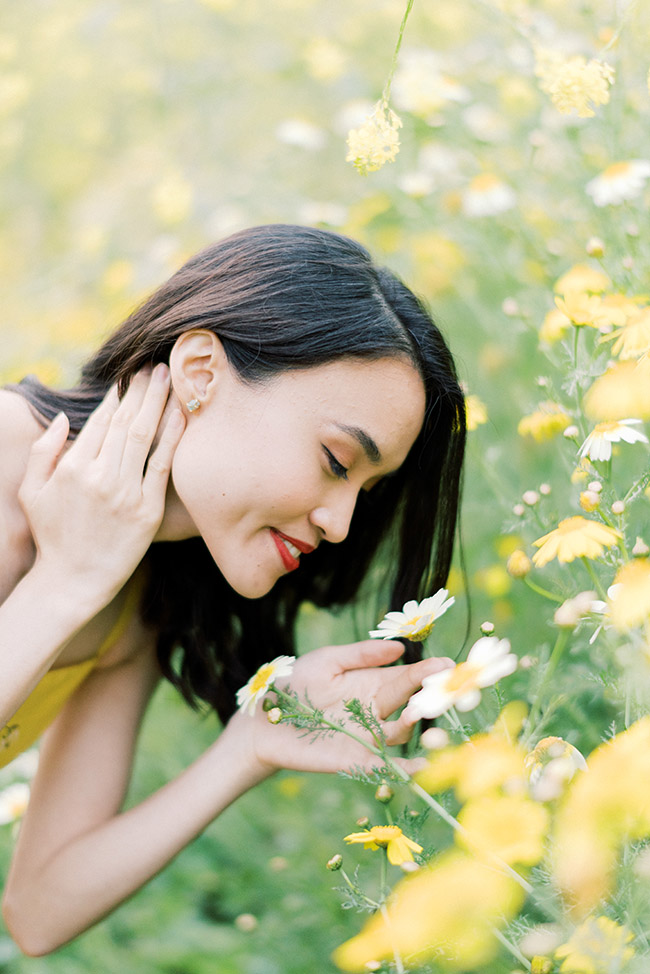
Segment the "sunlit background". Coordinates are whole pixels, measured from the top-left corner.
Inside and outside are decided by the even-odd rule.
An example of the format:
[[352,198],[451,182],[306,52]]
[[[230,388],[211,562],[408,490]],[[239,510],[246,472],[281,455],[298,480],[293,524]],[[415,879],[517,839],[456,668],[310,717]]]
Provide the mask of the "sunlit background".
[[[640,175],[623,200],[597,198],[591,182],[615,164],[647,159],[650,112],[647,5],[601,0],[574,4],[553,0],[415,0],[392,84],[391,105],[403,122],[397,159],[364,177],[346,159],[346,136],[373,109],[388,76],[406,0],[7,0],[0,9],[0,350],[0,381],[14,381],[31,371],[55,386],[73,384],[80,363],[142,297],[202,246],[239,228],[266,222],[305,223],[338,230],[359,239],[426,299],[453,349],[467,393],[478,397],[470,441],[463,523],[465,563],[472,598],[471,639],[488,619],[521,656],[550,643],[549,627],[533,596],[504,567],[512,550],[546,526],[554,511],[563,516],[574,486],[552,481],[556,470],[571,472],[572,456],[516,432],[521,417],[556,396],[548,360],[540,351],[540,328],[554,305],[553,283],[574,264],[604,265],[620,289],[647,290],[647,176]],[[341,909],[336,878],[324,866],[359,817],[372,812],[372,790],[351,782],[281,775],[236,804],[165,872],[106,922],[51,958],[24,960],[6,936],[0,937],[0,971],[15,974],[111,972],[195,974],[298,974],[335,971],[329,953],[361,925],[358,915]],[[215,736],[214,722],[194,716],[164,687],[147,721],[133,791],[133,802],[179,770]],[[599,59],[615,66],[616,80],[585,117],[561,111],[540,71],[542,51]],[[467,614],[459,559],[449,584],[459,601],[434,650],[455,657],[463,646]],[[306,612],[303,649],[334,638],[347,642],[358,635],[351,618],[335,620]],[[600,741],[608,705],[601,701],[576,723],[576,741],[589,749]],[[538,531],[521,495],[551,481],[554,491]],[[4,826],[2,856],[8,862],[12,826]],[[562,371],[565,352],[551,348],[551,361]]]

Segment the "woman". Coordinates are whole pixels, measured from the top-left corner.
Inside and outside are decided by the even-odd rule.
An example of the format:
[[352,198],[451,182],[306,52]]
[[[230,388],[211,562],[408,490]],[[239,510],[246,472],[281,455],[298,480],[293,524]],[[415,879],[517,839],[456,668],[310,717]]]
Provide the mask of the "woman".
[[[382,543],[393,574],[392,606],[436,590],[446,579],[454,538],[465,431],[464,406],[450,354],[422,305],[390,273],[374,268],[364,248],[334,233],[277,224],[241,232],[195,256],[135,312],[85,366],[79,387],[62,393],[49,390],[32,378],[0,392],[2,558],[0,628],[3,679],[0,691],[0,722],[6,762],[51,721],[5,891],[5,922],[26,954],[48,953],[90,926],[151,878],[233,800],[279,767],[327,772],[372,761],[368,752],[342,735],[311,744],[289,725],[270,726],[262,711],[233,714],[235,694],[260,664],[291,649],[297,609],[305,599],[324,607],[352,601]],[[429,660],[387,669],[404,651],[399,641],[367,642],[312,651],[297,661],[289,685],[333,714],[352,696],[372,705],[391,744],[404,743],[412,730],[404,716],[388,719],[444,660]],[[226,726],[214,744],[175,780],[134,808],[122,813],[139,723],[161,673],[191,702],[214,707]]]

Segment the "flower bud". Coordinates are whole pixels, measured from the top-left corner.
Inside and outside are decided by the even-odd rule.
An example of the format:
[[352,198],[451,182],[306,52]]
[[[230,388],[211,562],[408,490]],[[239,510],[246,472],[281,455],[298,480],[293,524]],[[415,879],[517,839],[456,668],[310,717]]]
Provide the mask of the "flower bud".
[[420,866],[414,861],[410,860],[407,860],[400,863],[401,870],[405,873],[412,873],[419,870]]
[[366,828],[369,824],[369,820],[368,816],[363,816],[358,819],[357,819],[356,823],[359,827],[364,828]]
[[382,804],[387,804],[392,800],[394,793],[390,786],[385,781],[377,787],[374,798]]
[[283,713],[280,707],[275,706],[267,711],[267,720],[272,724],[276,724],[280,723],[283,717]]
[[636,556],[636,557],[648,555],[650,552],[650,548],[640,536],[637,536],[635,544],[632,550],[632,554]]
[[537,491],[533,490],[526,490],[522,496],[522,499],[526,505],[530,506],[534,506],[539,502],[540,497]]
[[552,488],[550,484],[546,483],[542,483],[539,488],[539,493],[544,496],[550,495]]
[[623,501],[619,500],[613,502],[611,506],[611,510],[613,514],[618,515],[622,515],[625,510],[625,505]]
[[258,925],[258,921],[256,917],[249,913],[245,913],[236,917],[234,922],[236,927],[243,932],[251,932],[256,929]]
[[336,854],[330,858],[326,864],[327,869],[331,871],[336,871],[340,869],[344,860],[340,854]]
[[504,300],[501,307],[504,314],[510,317],[516,316],[520,313],[520,309],[517,301],[513,298],[509,297]]
[[265,697],[262,703],[262,707],[263,711],[268,712],[276,706],[275,701],[268,697]]
[[525,512],[525,508],[523,504],[517,503],[519,504],[514,505],[513,510],[514,514],[519,517],[523,516]]
[[590,513],[596,510],[600,505],[600,497],[597,492],[590,490],[585,490],[580,493],[579,502],[580,506],[585,512]]
[[365,970],[372,972],[380,971],[382,966],[381,962],[374,960],[368,960],[364,965]]
[[579,435],[579,428],[575,425],[571,424],[565,428],[563,432],[563,436],[568,439],[577,439]]
[[599,481],[592,481],[587,485],[587,489],[596,493],[602,492],[602,483]]
[[538,658],[535,657],[529,654],[527,654],[520,658],[519,664],[519,668],[525,670],[532,669],[538,662]]
[[600,237],[593,236],[587,241],[586,248],[586,253],[590,256],[599,258],[604,256],[605,248],[604,242]]
[[490,636],[495,632],[495,627],[493,623],[489,621],[485,621],[481,624],[480,629],[482,635],[486,636]]
[[449,734],[444,728],[436,727],[430,727],[421,736],[420,741],[423,747],[429,750],[439,750],[445,747],[449,744]]
[[532,562],[525,552],[521,549],[515,549],[508,559],[506,566],[507,571],[512,578],[523,578],[527,576],[531,570],[532,566]]

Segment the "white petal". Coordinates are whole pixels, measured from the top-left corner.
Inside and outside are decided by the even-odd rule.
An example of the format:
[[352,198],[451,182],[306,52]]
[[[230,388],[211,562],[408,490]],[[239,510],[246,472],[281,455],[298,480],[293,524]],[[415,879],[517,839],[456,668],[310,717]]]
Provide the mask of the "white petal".
[[475,708],[480,703],[481,695],[479,689],[472,689],[455,700],[455,705],[456,709],[462,712],[466,712]]
[[505,658],[499,659],[485,665],[478,676],[476,681],[479,687],[491,686],[502,678],[511,674],[517,669],[518,659],[515,654],[509,654]]
[[475,665],[482,666],[502,657],[510,651],[510,642],[506,639],[500,639],[495,636],[486,636],[478,639],[471,648],[468,654],[467,661]]
[[403,605],[402,611],[405,617],[409,618],[419,613],[419,603],[415,600],[411,600]]

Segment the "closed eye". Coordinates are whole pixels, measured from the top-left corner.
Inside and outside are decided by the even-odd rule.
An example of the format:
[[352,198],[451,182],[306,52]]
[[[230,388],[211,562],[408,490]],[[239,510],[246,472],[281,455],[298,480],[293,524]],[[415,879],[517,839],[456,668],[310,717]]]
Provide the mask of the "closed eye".
[[342,465],[328,448],[323,443],[322,446],[327,458],[331,471],[336,478],[347,480],[347,474],[348,470]]

